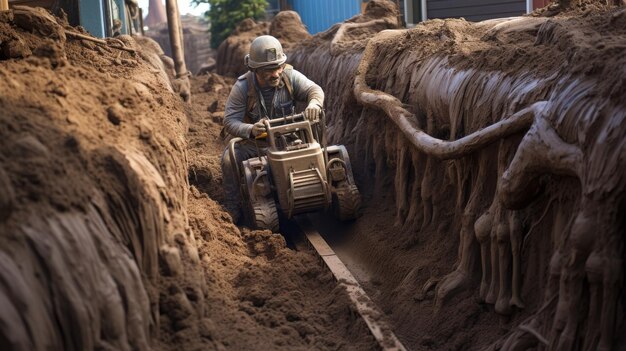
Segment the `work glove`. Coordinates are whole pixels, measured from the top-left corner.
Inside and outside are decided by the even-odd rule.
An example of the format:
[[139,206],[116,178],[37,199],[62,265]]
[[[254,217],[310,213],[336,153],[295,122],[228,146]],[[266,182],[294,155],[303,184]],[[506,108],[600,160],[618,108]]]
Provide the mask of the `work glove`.
[[265,132],[266,132],[266,128],[262,120],[253,124],[252,130],[251,132],[253,137],[256,137],[260,135]]
[[321,113],[321,108],[318,102],[314,100],[310,102],[306,108],[303,113],[304,117],[311,122],[315,122],[318,121]]

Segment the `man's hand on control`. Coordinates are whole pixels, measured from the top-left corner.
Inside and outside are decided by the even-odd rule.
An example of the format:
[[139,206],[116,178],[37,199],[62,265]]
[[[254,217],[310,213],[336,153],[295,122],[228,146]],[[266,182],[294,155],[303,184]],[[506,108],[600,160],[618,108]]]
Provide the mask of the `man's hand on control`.
[[321,113],[321,108],[317,102],[315,101],[311,101],[304,111],[303,113],[305,118],[310,121],[313,122],[318,121]]
[[260,135],[265,132],[266,132],[266,128],[262,120],[253,124],[252,130],[251,132],[253,137],[256,137]]

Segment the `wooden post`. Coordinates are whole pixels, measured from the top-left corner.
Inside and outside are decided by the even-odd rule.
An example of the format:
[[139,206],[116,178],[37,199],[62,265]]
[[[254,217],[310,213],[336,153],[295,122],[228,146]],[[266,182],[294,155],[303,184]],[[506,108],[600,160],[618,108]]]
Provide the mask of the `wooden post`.
[[0,0],[0,11],[5,11],[9,10],[8,0]]
[[140,31],[142,36],[145,35],[144,27],[143,16],[143,11],[141,7],[138,8],[139,12],[139,19]]
[[175,89],[185,102],[190,102],[191,96],[191,89],[189,77],[191,74],[187,70],[184,59],[184,48],[182,27],[178,7],[177,0],[166,0],[166,8],[170,41],[176,73],[176,78],[174,82],[172,82],[176,87]]
[[178,7],[177,0],[166,0],[166,10],[170,40],[172,50],[172,54],[175,65],[177,79],[188,75],[184,59],[184,51],[182,31]]

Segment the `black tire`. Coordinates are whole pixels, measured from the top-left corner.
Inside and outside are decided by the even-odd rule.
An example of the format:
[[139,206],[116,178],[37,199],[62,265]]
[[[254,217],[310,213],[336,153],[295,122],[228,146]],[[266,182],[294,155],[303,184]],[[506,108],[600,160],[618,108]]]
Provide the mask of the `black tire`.
[[361,198],[359,191],[355,185],[347,185],[334,190],[332,202],[333,212],[335,217],[342,221],[352,220],[357,218],[360,216]]
[[274,199],[269,196],[252,203],[252,213],[254,222],[254,226],[258,229],[268,229],[274,232],[279,232],[279,220],[278,213]]

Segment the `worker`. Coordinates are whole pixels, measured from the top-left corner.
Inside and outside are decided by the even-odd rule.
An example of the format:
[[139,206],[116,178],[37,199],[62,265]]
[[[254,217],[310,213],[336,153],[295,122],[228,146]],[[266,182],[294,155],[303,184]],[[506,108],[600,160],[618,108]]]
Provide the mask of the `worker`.
[[228,148],[223,153],[221,164],[223,176],[224,198],[224,207],[230,213],[234,223],[237,223],[241,215],[241,202],[238,175],[234,174],[232,162],[240,162],[257,155],[258,150],[264,151],[268,145],[266,141],[254,139],[266,132],[263,120],[281,117],[294,113],[296,102],[303,102],[307,105],[302,115],[313,123],[319,120],[324,100],[323,90],[315,83],[286,63],[287,58],[279,41],[272,36],[264,35],[258,37],[252,42],[248,53],[244,59],[244,64],[250,69],[247,73],[239,77],[232,89],[226,103],[224,117],[224,132],[230,136],[241,137],[245,141],[235,144],[235,153],[237,160],[231,160]]

